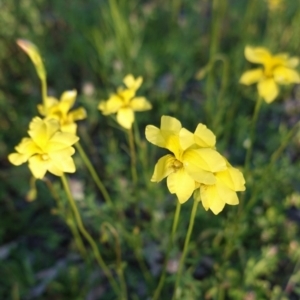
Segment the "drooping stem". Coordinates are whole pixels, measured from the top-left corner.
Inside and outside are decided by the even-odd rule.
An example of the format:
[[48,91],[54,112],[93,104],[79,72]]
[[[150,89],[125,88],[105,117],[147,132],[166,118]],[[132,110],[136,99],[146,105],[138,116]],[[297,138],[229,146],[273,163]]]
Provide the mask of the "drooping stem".
[[91,247],[97,262],[104,273],[108,279],[112,287],[116,294],[120,294],[120,291],[118,286],[111,272],[104,261],[94,240],[91,236],[87,231],[84,226],[79,212],[73,197],[71,193],[69,185],[67,179],[65,175],[62,175],[61,178],[63,186],[67,195],[67,198],[72,209],[78,228],[81,233],[86,239],[90,245]]
[[90,160],[81,146],[81,145],[78,141],[75,145],[75,146],[81,157],[86,166],[90,173],[93,179],[103,196],[106,203],[112,207],[113,207],[113,203],[109,195],[109,194],[104,185],[100,179],[92,164]]
[[168,242],[166,255],[162,269],[162,272],[160,278],[159,283],[155,291],[153,298],[153,300],[159,300],[160,294],[163,287],[165,281],[167,265],[172,246],[173,246],[175,234],[177,229],[180,213],[181,209],[181,205],[179,201],[177,199],[177,203],[173,221],[172,229],[170,238]]
[[194,223],[196,215],[198,203],[199,202],[198,200],[194,200],[192,211],[191,213],[189,225],[185,241],[184,246],[183,252],[181,257],[180,260],[178,269],[176,279],[172,300],[174,300],[176,299],[177,291],[181,277],[182,272],[184,264],[188,249],[190,239],[194,225]]
[[248,148],[247,149],[244,167],[244,169],[245,175],[248,171],[249,167],[253,149],[253,146],[255,138],[255,129],[259,113],[262,102],[262,97],[259,96],[257,101],[255,107],[252,119],[250,131],[250,144]]
[[134,141],[133,131],[131,127],[128,131],[129,145],[130,149],[131,165],[131,170],[133,182],[135,184],[137,184],[137,178],[136,161],[136,155]]

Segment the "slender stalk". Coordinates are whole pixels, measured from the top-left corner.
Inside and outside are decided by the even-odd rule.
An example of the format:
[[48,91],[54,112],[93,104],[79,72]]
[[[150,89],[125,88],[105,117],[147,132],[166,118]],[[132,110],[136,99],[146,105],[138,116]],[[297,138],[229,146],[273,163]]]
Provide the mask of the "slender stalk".
[[[74,237],[76,245],[77,245],[78,249],[82,256],[82,257],[86,259],[87,252],[81,237],[78,231],[78,229],[75,223],[75,220],[71,219],[74,218],[73,214],[70,214],[72,218],[68,217],[67,215],[66,220],[66,222],[70,229]],[[60,199],[55,190],[52,184],[48,179],[44,178],[43,180],[46,184],[52,196],[55,200],[59,209],[62,211],[63,209]]]
[[104,261],[94,240],[91,236],[87,231],[84,226],[79,212],[73,197],[71,193],[69,185],[66,176],[63,174],[61,177],[62,183],[64,188],[67,195],[67,198],[72,209],[79,230],[89,243],[92,249],[97,262],[104,273],[108,279],[112,287],[116,294],[119,294],[120,292],[119,288],[114,278],[113,277],[111,272]]
[[244,166],[244,170],[245,174],[248,172],[250,161],[252,155],[253,147],[255,136],[255,129],[259,113],[262,102],[262,97],[259,96],[255,106],[254,113],[252,119],[250,131],[250,144],[248,148],[246,153],[246,157]]
[[131,170],[133,182],[135,184],[137,184],[137,178],[136,161],[136,155],[134,141],[133,131],[132,128],[128,130],[129,144],[130,149],[131,163]]
[[93,179],[103,196],[107,204],[113,207],[113,203],[104,185],[100,179],[93,166],[91,162],[85,152],[81,146],[81,145],[78,141],[75,145],[75,146],[79,153],[82,159],[89,171]]
[[173,221],[171,236],[168,242],[166,255],[163,266],[162,271],[160,278],[159,283],[154,293],[153,300],[158,300],[165,281],[166,274],[166,270],[168,261],[172,246],[173,246],[175,233],[177,229],[180,213],[181,209],[181,205],[179,201],[177,199],[177,203]]
[[191,235],[193,228],[197,210],[198,202],[200,201],[194,200],[192,211],[191,213],[189,225],[185,241],[182,255],[180,259],[179,266],[177,273],[174,291],[173,295],[172,300],[175,300],[176,298],[177,288],[178,290],[180,280],[186,255],[187,255],[188,248]]
[[43,104],[45,113],[47,114],[47,107],[46,103],[47,97],[47,82],[46,77],[44,78],[40,78],[41,80],[41,91]]
[[77,248],[78,246],[79,251],[84,259],[85,258],[86,258],[87,253],[81,237],[79,233],[78,229],[76,225],[73,221],[72,217],[71,216],[66,218],[66,222],[68,225],[74,237]]
[[127,300],[128,297],[127,292],[127,288],[123,270],[122,262],[121,247],[119,236],[117,231],[110,223],[106,222],[104,222],[101,227],[103,228],[106,227],[111,233],[114,236],[115,240],[115,248],[117,267],[117,272],[120,280],[122,292],[121,295],[122,295],[122,299]]

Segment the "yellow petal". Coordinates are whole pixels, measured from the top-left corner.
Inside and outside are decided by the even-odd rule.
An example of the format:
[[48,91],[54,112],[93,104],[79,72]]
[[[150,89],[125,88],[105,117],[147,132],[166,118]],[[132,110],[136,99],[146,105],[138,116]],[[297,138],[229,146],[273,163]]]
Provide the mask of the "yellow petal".
[[141,85],[143,81],[143,78],[141,77],[136,78],[138,79],[134,79],[134,76],[132,74],[128,74],[123,80],[124,84],[128,87],[126,88],[132,89],[136,91]]
[[195,144],[194,138],[194,134],[187,130],[188,129],[182,128],[179,133],[180,147],[181,145],[182,150],[186,150],[187,149],[193,145]]
[[79,137],[71,133],[63,132],[57,132],[48,142],[46,146],[44,148],[46,153],[58,151],[69,147],[74,144],[79,140]]
[[61,131],[65,133],[71,133],[75,135],[77,130],[77,124],[75,123],[70,123],[66,124],[62,124],[61,127]]
[[82,120],[86,118],[87,117],[87,113],[85,109],[82,107],[80,107],[70,112],[68,116],[70,117],[72,121]]
[[147,140],[153,144],[159,147],[165,148],[173,152],[176,157],[179,158],[181,150],[179,143],[179,136],[177,135],[173,135],[173,131],[163,131],[156,127],[152,125],[148,125],[147,127],[146,125],[145,135]]
[[244,191],[245,189],[245,180],[243,175],[238,169],[231,167],[229,167],[229,168],[223,171],[216,173],[216,176],[219,181],[220,181],[232,190],[235,191]]
[[13,153],[11,154],[9,154],[8,159],[12,164],[18,166],[24,163],[28,160],[29,156],[27,154]]
[[199,149],[191,149],[186,151],[183,155],[183,161],[185,166],[188,166],[190,164],[196,166],[200,169],[214,173],[226,169],[226,162],[224,158],[215,150],[208,148],[203,148]]
[[257,88],[258,86],[258,92],[261,97],[268,103],[270,103],[274,101],[277,96],[278,96],[279,92],[277,85],[274,80],[275,79],[270,78],[268,79],[266,79],[259,82]]
[[28,165],[34,177],[38,179],[42,179],[45,175],[47,171],[50,161],[45,161],[41,159],[40,155],[34,155],[36,156],[32,156],[29,160],[29,164]]
[[130,107],[135,111],[143,111],[150,110],[152,107],[151,103],[147,101],[145,97],[137,97],[133,99],[132,99],[130,103]]
[[48,142],[48,140],[52,137],[54,133],[58,131],[60,127],[60,125],[58,121],[54,119],[48,119],[50,120],[45,119],[43,120],[37,117],[35,117],[31,122],[29,125],[29,129],[28,133],[36,145],[43,149]]
[[173,172],[172,166],[175,159],[172,155],[169,154],[164,156],[159,159],[155,166],[154,172],[151,179],[152,182],[159,182]]
[[277,83],[282,84],[300,83],[300,78],[298,72],[297,72],[294,70],[286,67],[280,66],[278,67],[276,67],[274,71],[274,79]]
[[[63,174],[62,170],[56,167],[54,163],[52,163],[48,165],[48,171],[54,175],[58,176],[62,176]],[[74,173],[72,172],[71,172],[69,173]]]
[[268,60],[271,58],[271,54],[266,48],[260,47],[254,47],[246,46],[245,51],[245,56],[247,60],[253,63],[259,63],[263,64]]
[[181,204],[185,202],[190,198],[193,193],[195,189],[195,182],[184,169],[181,169],[176,172],[169,175],[167,179],[167,184],[168,188],[171,193],[175,193],[178,198],[178,200]]
[[124,105],[124,101],[119,96],[115,94],[116,95],[112,95],[105,103],[105,101],[101,101],[98,107],[99,111],[100,109],[104,115],[107,115],[115,113]]
[[296,68],[298,66],[299,62],[299,58],[297,57],[292,57],[290,58],[286,61],[285,66],[289,68]]
[[259,69],[255,69],[248,71],[247,71],[244,73],[242,75],[239,81],[242,84],[246,85],[250,85],[259,81],[263,78],[263,73],[262,69],[258,68]]
[[171,132],[176,135],[178,135],[182,127],[180,121],[173,117],[167,116],[162,116],[161,119],[161,124],[160,129],[163,131]]
[[212,131],[207,128],[206,125],[199,123],[194,133],[194,135],[195,143],[201,147],[214,147],[216,142],[216,138]]
[[166,144],[165,138],[162,135],[160,129],[152,125],[147,125],[145,131],[145,135],[147,140],[151,143],[159,147],[165,148]]
[[216,215],[221,212],[224,208],[225,207],[225,203],[222,198],[220,198],[216,185],[208,186],[203,186],[205,185],[201,186],[200,191],[202,203],[205,209],[210,208],[215,215]]
[[61,96],[60,101],[66,103],[68,103],[70,109],[74,104],[76,99],[77,93],[77,91],[76,90],[72,90],[70,91],[65,91]]
[[[76,169],[73,159],[69,156],[65,155],[63,156],[64,155],[60,156],[64,159],[60,160],[56,160],[58,159],[53,160],[53,165],[58,169],[56,170],[61,170],[62,172],[73,173],[77,170]],[[52,158],[54,156],[51,156],[51,160]],[[49,170],[50,172],[50,167]]]
[[117,120],[119,124],[123,127],[127,129],[130,129],[134,120],[134,113],[132,109],[130,108],[125,108],[127,107],[119,109],[119,110],[117,114]]

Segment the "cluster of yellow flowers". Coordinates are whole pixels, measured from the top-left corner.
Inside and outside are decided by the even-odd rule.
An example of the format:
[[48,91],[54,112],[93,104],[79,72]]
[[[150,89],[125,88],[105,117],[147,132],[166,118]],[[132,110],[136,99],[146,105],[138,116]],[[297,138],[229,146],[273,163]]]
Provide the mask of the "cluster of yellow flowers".
[[241,172],[230,165],[225,158],[220,155],[215,149],[216,139],[215,135],[204,125],[200,123],[193,134],[181,125],[180,121],[175,118],[168,116],[162,116],[160,129],[152,125],[148,125],[145,132],[147,140],[156,146],[168,149],[173,154],[168,154],[159,159],[155,167],[151,181],[158,182],[167,177],[167,185],[170,192],[176,195],[180,203],[184,203],[191,197],[195,190],[198,190],[200,197],[196,198],[201,201],[206,210],[211,209],[214,214],[217,214],[224,209],[225,204],[237,205],[239,202],[236,192],[245,190],[245,181]]
[[[159,159],[155,167],[151,181],[158,182],[167,177],[167,185],[170,192],[176,195],[180,203],[184,203],[194,194],[195,199],[201,201],[206,210],[210,209],[215,215],[224,209],[225,204],[237,205],[239,201],[236,192],[245,190],[245,181],[242,173],[237,169],[232,167],[226,159],[218,153],[215,147],[216,137],[206,126],[200,123],[193,133],[184,128],[178,119],[168,116],[162,116],[160,128],[148,124],[145,132],[147,140],[156,146],[168,149],[173,154],[168,154]],[[34,117],[30,124],[28,133],[30,137],[24,138],[15,148],[16,152],[9,155],[8,160],[15,165],[19,165],[28,161],[30,170],[35,178],[43,178],[47,171],[60,177],[64,172],[72,173],[76,171],[72,155],[76,152],[72,146],[80,139],[76,134],[77,128],[75,121],[85,119],[87,115],[85,109],[81,107],[71,111],[77,95],[76,90],[63,92],[60,100],[47,96],[46,90],[43,97],[43,104],[38,105],[38,111],[45,118]],[[258,68],[245,72],[240,79],[240,83],[247,85],[257,83],[258,93],[267,103],[271,102],[279,95],[278,84],[300,83],[300,76],[294,69],[299,63],[298,59],[284,54],[272,55],[267,49],[260,47],[255,48],[248,46],[244,49],[246,58],[249,62],[262,64],[264,68]],[[130,74],[123,79],[124,87],[119,87],[116,93],[111,95],[107,101],[100,101],[98,108],[104,115],[117,114],[116,119],[119,124],[126,129],[131,129],[135,117],[133,112],[150,110],[152,107],[145,97],[136,97],[136,93],[143,81],[142,77],[135,78]],[[18,44],[30,57],[42,82],[46,87],[46,73],[37,49],[34,45],[27,41],[19,40]]]

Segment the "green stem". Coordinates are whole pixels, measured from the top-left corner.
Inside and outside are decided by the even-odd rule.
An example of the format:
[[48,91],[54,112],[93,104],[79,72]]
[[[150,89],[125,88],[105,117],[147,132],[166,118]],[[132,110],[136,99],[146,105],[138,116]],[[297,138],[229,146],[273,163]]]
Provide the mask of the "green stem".
[[47,115],[47,84],[46,77],[44,78],[40,78],[41,80],[41,88],[42,98],[44,109],[45,114]]
[[111,272],[105,263],[93,238],[91,236],[87,231],[84,226],[79,212],[77,208],[76,204],[71,193],[69,185],[66,176],[63,174],[61,177],[62,183],[64,188],[67,195],[67,198],[71,207],[80,232],[86,239],[89,243],[92,249],[97,262],[104,273],[108,279],[112,287],[116,294],[120,294],[119,288],[114,278],[113,277]]
[[168,242],[166,255],[163,266],[162,271],[160,278],[159,283],[155,291],[153,298],[153,300],[158,300],[160,296],[161,291],[163,287],[166,275],[166,270],[168,261],[172,246],[173,246],[175,233],[177,229],[179,218],[180,214],[181,206],[180,202],[177,200],[176,210],[174,216],[172,228],[171,236]]
[[86,258],[86,254],[87,254],[86,250],[81,237],[78,231],[78,229],[71,216],[69,218],[67,215],[66,221],[74,237],[75,241],[76,244],[83,258]]
[[122,292],[122,299],[127,300],[128,296],[127,295],[127,288],[123,270],[122,262],[121,247],[119,236],[117,231],[110,223],[106,222],[104,222],[101,227],[107,227],[108,229],[114,237],[115,239],[115,249],[117,265],[117,272],[120,280]]
[[259,96],[255,106],[254,113],[252,119],[250,131],[250,144],[248,148],[246,153],[246,157],[244,167],[244,171],[245,175],[247,175],[246,173],[248,172],[250,161],[252,155],[253,147],[255,136],[255,129],[259,113],[262,102],[262,97]]
[[197,210],[198,202],[200,201],[194,200],[193,206],[190,219],[189,225],[185,241],[182,255],[180,259],[179,266],[177,273],[174,291],[173,295],[172,300],[175,300],[176,298],[177,292],[179,285],[180,280],[186,255],[187,255],[188,248],[191,235],[193,228]]
[[137,182],[137,178],[136,161],[136,155],[134,141],[133,131],[132,128],[128,130],[129,144],[130,149],[131,163],[131,170],[133,182],[136,186]]
[[107,204],[113,207],[113,203],[104,185],[97,174],[91,162],[85,152],[81,146],[79,142],[78,141],[75,145],[76,148],[80,155],[82,159],[89,171],[93,179],[103,196]]
[[[68,216],[66,216],[66,222],[70,229],[74,237],[76,245],[77,245],[78,249],[81,254],[83,258],[87,258],[86,257],[87,252],[81,237],[78,231],[78,229],[73,219],[72,218],[74,218],[73,214],[71,214],[71,218]],[[55,200],[57,204],[59,210],[63,212],[63,208],[59,197],[54,189],[52,184],[48,179],[44,178],[43,180],[46,184],[52,196]]]

